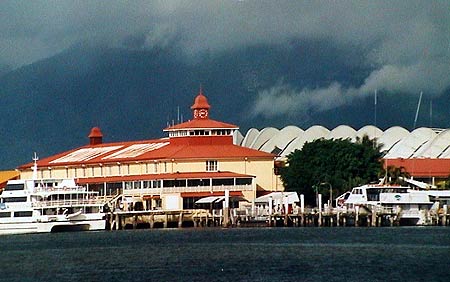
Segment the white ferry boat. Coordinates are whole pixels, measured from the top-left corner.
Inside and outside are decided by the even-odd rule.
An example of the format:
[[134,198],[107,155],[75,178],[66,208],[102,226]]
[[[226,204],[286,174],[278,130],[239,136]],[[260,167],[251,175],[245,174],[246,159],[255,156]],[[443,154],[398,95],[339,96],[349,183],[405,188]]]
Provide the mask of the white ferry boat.
[[385,185],[370,185],[370,184],[353,188],[350,192],[347,192],[336,199],[336,203],[338,207],[344,207],[347,209],[354,209],[358,206],[363,206],[372,211],[377,211],[392,212],[398,216],[401,224],[410,225],[426,225],[431,224],[431,214],[438,212],[439,206],[450,204],[450,190],[416,190],[407,186]]
[[98,201],[98,192],[88,191],[85,187],[77,186],[73,179],[61,179],[59,180],[9,180],[0,197],[0,234],[11,234],[68,231],[89,230],[104,230],[106,226],[105,214],[103,211],[103,203]]

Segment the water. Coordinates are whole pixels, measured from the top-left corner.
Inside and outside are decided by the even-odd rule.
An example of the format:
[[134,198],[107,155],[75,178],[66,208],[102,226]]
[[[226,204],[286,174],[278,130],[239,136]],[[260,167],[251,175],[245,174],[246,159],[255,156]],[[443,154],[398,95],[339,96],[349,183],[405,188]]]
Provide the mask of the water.
[[0,281],[253,281],[440,281],[450,281],[450,228],[440,227],[415,228],[266,228],[216,229],[212,228],[198,229],[166,229],[41,234],[0,236]]

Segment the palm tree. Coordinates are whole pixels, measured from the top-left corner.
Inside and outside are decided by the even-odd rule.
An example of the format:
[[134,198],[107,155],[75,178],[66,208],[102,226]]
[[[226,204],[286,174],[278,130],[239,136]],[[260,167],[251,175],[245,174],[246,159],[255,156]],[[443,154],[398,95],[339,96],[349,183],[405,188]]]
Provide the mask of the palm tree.
[[404,166],[398,167],[392,166],[388,166],[387,169],[387,173],[385,169],[383,172],[382,172],[384,176],[387,176],[387,181],[385,178],[385,183],[390,184],[401,184],[403,183],[403,179],[408,178],[412,177],[411,176],[406,170]]

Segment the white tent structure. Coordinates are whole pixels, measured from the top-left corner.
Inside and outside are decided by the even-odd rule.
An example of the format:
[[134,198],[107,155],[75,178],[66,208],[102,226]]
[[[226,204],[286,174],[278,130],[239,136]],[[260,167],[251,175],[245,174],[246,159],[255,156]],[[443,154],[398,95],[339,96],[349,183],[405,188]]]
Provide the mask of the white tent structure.
[[341,125],[331,130],[319,125],[315,125],[303,130],[295,126],[288,126],[279,130],[272,127],[265,128],[260,131],[254,128],[250,129],[245,135],[240,145],[276,154],[282,158],[285,157],[297,149],[301,149],[306,142],[311,142],[320,138],[333,139],[349,139],[353,141],[366,135],[372,139],[377,137],[377,143],[382,145],[382,149],[385,159],[431,158],[446,159],[450,159],[450,129],[439,129],[422,127],[410,132],[406,129],[398,126],[391,127],[383,131],[377,127],[370,125],[365,126],[358,130],[346,125]]

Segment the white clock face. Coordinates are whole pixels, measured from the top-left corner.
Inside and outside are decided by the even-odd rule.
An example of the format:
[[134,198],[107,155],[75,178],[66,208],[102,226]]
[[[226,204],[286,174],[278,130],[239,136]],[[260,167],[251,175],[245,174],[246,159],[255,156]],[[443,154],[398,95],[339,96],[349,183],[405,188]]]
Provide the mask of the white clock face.
[[202,109],[198,111],[198,117],[204,119],[205,117],[206,119],[208,115],[208,111],[204,109]]
[[194,118],[198,118],[199,114],[199,111],[196,109],[195,108],[193,115],[194,113]]

